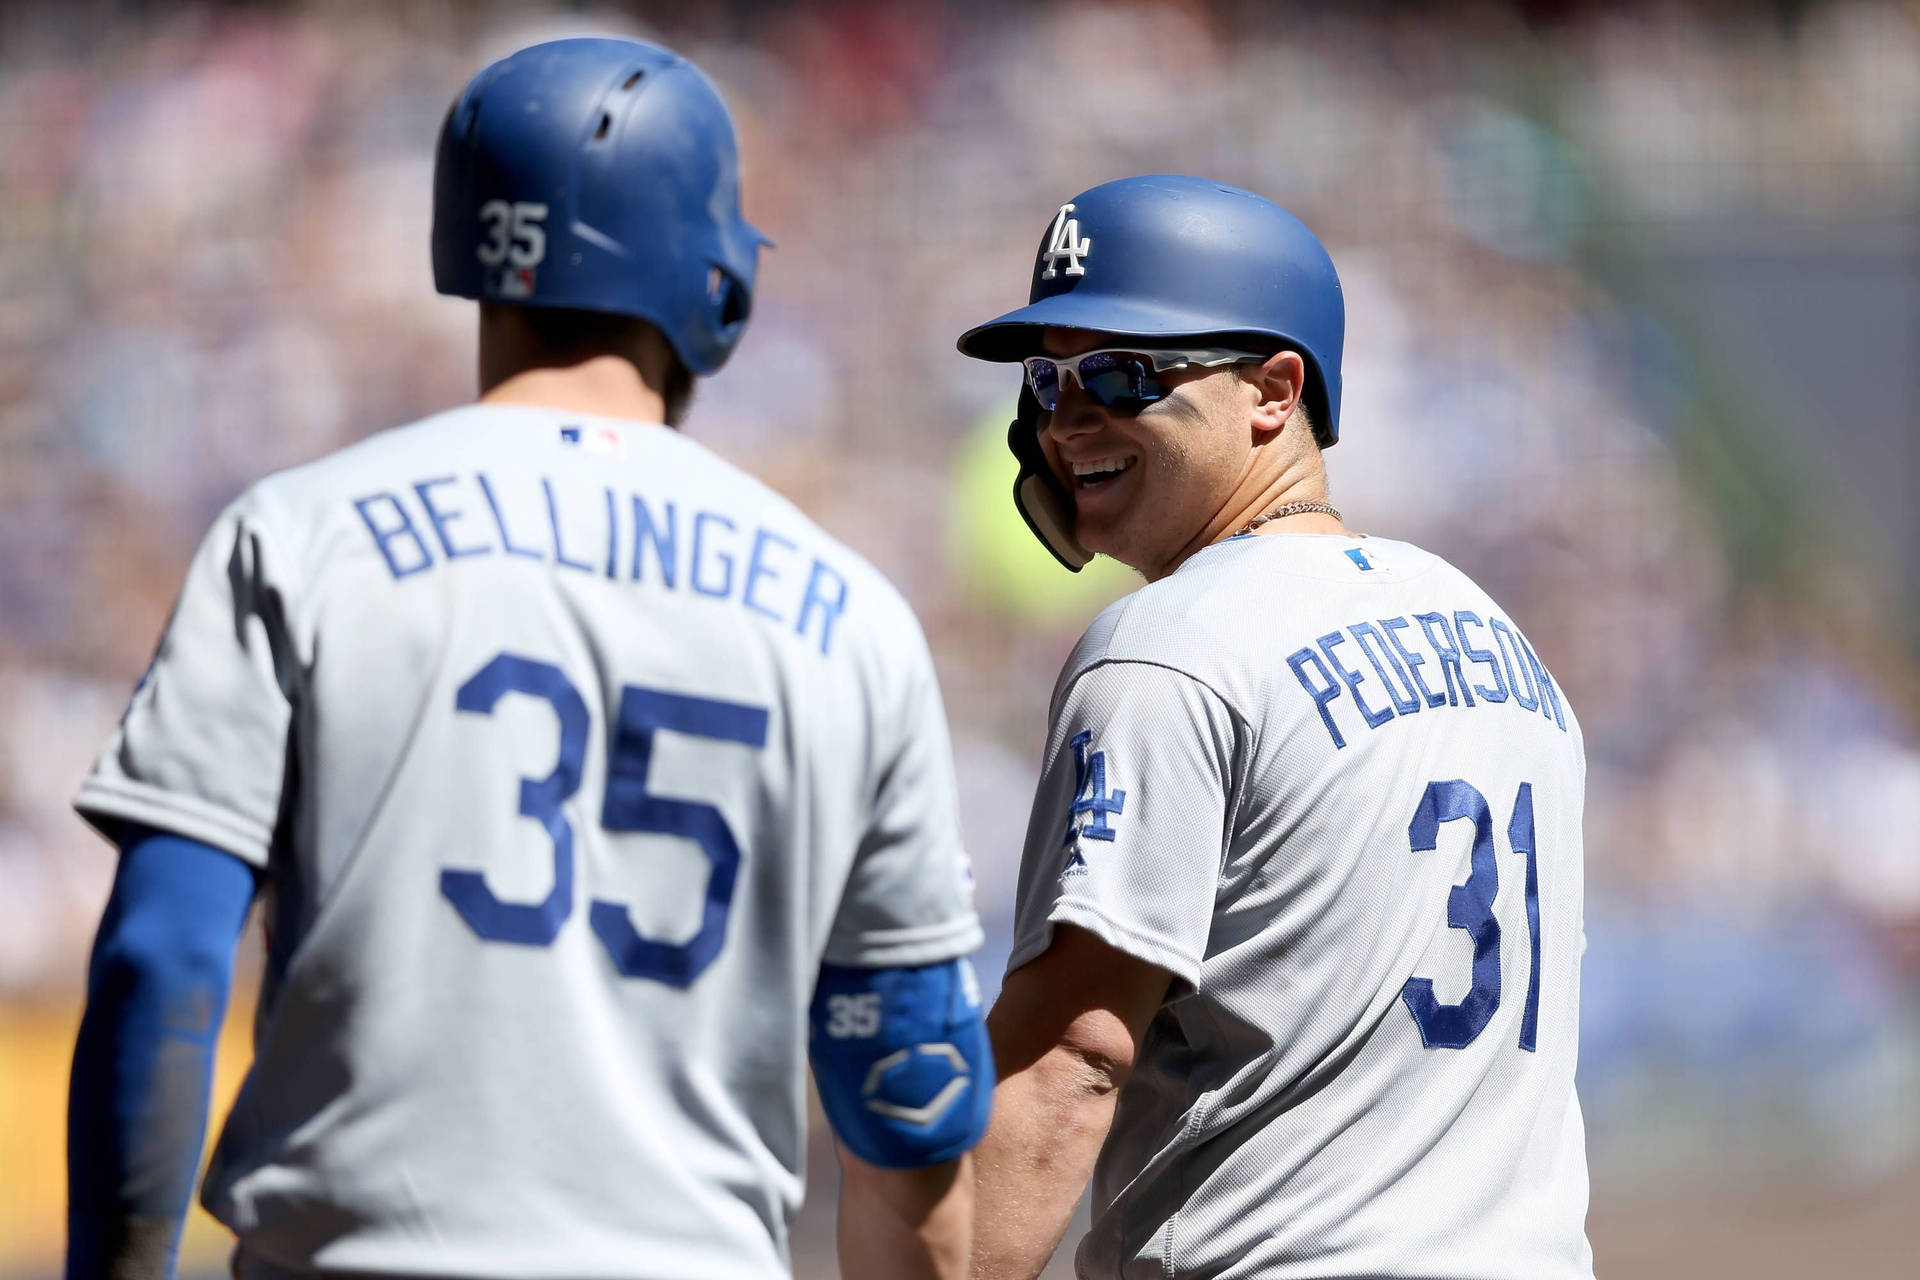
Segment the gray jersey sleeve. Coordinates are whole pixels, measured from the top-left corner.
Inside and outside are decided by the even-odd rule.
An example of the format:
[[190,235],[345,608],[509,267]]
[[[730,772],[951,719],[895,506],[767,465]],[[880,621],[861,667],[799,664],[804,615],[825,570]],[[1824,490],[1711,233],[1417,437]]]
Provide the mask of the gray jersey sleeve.
[[915,625],[896,706],[877,716],[872,730],[880,744],[871,821],[860,844],[826,949],[826,963],[857,967],[887,967],[931,964],[969,954],[979,946],[983,936],[972,903],[972,877],[961,839],[954,769],[945,715],[926,642]]
[[266,865],[284,790],[295,663],[289,635],[284,564],[268,530],[256,494],[241,498],[218,519],[197,552],[153,661],[74,803],[81,814],[111,839],[121,823],[130,822],[164,830],[223,849],[257,866]]
[[1227,837],[1227,814],[1236,735],[1233,715],[1216,693],[1181,671],[1141,661],[1106,661],[1083,672],[1064,691],[1054,718],[1023,855],[1016,908],[1016,934],[1008,968],[1016,968],[1046,951],[1057,922],[1085,928],[1120,950],[1167,970],[1188,990],[1197,986],[1209,936]]

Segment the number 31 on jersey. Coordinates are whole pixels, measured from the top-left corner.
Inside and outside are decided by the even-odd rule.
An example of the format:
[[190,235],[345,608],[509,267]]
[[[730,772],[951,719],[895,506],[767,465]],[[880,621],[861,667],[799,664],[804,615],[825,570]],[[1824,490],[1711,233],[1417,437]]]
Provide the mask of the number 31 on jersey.
[[[1448,905],[1448,927],[1466,930],[1473,939],[1472,984],[1466,996],[1457,1004],[1443,1004],[1435,998],[1431,978],[1408,977],[1401,994],[1428,1048],[1464,1049],[1473,1043],[1491,1019],[1501,1002],[1500,925],[1493,908],[1500,883],[1490,807],[1483,794],[1469,783],[1458,779],[1428,783],[1407,832],[1414,852],[1435,852],[1443,823],[1468,820],[1474,825],[1467,881],[1451,888]],[[1519,784],[1507,833],[1512,852],[1525,855],[1525,907],[1531,947],[1530,977],[1518,1039],[1520,1049],[1535,1052],[1540,982],[1541,952],[1538,879],[1532,783]]]

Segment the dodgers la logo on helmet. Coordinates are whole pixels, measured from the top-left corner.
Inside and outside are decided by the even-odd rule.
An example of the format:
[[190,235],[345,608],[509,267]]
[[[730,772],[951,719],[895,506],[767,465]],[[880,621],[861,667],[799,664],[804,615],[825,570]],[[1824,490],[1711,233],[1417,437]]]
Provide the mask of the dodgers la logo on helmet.
[[1068,264],[1063,272],[1068,276],[1083,276],[1087,270],[1080,260],[1089,254],[1092,246],[1091,239],[1080,237],[1079,221],[1068,217],[1075,209],[1074,203],[1068,202],[1060,207],[1052,227],[1048,242],[1041,255],[1047,266],[1040,278],[1049,280],[1055,278],[1061,260],[1065,259]]

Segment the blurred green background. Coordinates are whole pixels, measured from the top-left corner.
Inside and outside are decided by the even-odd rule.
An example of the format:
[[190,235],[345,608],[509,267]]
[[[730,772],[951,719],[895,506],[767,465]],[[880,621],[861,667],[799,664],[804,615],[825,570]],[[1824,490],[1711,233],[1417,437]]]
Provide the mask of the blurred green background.
[[[1420,542],[1461,565],[1521,621],[1581,713],[1589,749],[1588,926],[1580,1081],[1595,1181],[1591,1230],[1601,1275],[1913,1276],[1920,1186],[1920,627],[1920,3],[1089,3],[541,5],[431,1],[188,4],[11,1],[0,12],[0,1278],[53,1276],[59,1267],[65,1074],[90,939],[113,863],[65,805],[150,652],[193,543],[217,509],[253,477],[467,398],[475,359],[470,306],[433,296],[426,251],[433,138],[449,98],[481,63],[534,40],[592,31],[651,35],[688,53],[722,83],[746,136],[748,215],[775,238],[743,346],[697,401],[689,433],[768,478],[898,581],[923,615],[942,670],[995,981],[1007,943],[1013,875],[1054,675],[1080,625],[1133,580],[1122,570],[1070,579],[1031,544],[1006,498],[1012,464],[999,449],[1014,382],[952,351],[961,329],[1023,300],[1030,253],[1061,200],[1128,172],[1194,171],[1262,191],[1298,212],[1328,243],[1346,283],[1350,317],[1342,443],[1329,459],[1335,498],[1357,529]],[[832,1275],[833,1163],[819,1144],[794,1259],[800,1277]],[[183,1270],[220,1272],[220,1231],[200,1219]],[[246,1009],[234,1010],[223,1090],[244,1070]]]

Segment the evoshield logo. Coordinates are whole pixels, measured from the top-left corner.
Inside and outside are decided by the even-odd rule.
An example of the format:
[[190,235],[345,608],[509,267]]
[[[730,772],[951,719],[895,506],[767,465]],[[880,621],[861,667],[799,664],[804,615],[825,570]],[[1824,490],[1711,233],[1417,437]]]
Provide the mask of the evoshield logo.
[[1080,259],[1090,254],[1091,240],[1080,236],[1078,220],[1069,218],[1075,207],[1071,202],[1061,206],[1052,227],[1047,246],[1041,255],[1047,266],[1040,279],[1047,280],[1055,278],[1061,259],[1067,260],[1065,274],[1069,276],[1083,276],[1086,270]]

